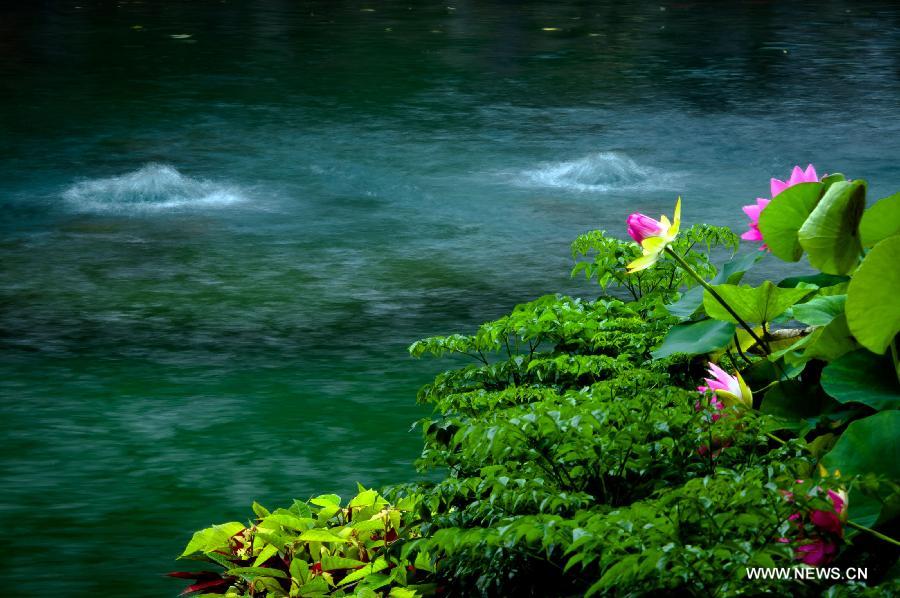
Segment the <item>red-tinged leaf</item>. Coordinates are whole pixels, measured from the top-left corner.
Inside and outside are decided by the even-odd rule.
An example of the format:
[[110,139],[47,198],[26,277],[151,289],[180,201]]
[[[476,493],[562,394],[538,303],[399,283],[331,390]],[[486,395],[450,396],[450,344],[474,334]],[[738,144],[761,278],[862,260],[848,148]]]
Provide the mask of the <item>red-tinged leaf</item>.
[[227,589],[231,582],[226,579],[221,578],[214,580],[206,581],[188,586],[185,590],[181,592],[181,596],[202,591],[206,591],[219,588],[223,589]]

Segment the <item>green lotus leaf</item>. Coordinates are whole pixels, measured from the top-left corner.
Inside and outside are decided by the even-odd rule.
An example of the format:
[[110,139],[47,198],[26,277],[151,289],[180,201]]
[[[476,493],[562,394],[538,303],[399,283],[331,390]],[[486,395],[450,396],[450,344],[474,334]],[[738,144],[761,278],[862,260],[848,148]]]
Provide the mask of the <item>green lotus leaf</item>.
[[[808,288],[779,288],[769,281],[765,281],[761,286],[757,287],[731,285],[729,284],[717,285],[713,287],[716,291],[731,307],[741,319],[749,323],[763,323],[770,322],[796,303],[815,291]],[[735,319],[707,290],[704,294],[704,308],[709,316],[718,320],[737,323]]]
[[883,354],[900,329],[900,266],[900,234],[883,240],[871,249],[854,275],[848,289],[847,303],[845,307],[849,329],[861,345],[875,353]]
[[658,359],[666,357],[676,353],[684,353],[694,355],[705,354],[725,347],[731,342],[736,328],[732,323],[709,319],[700,321],[684,323],[673,326],[669,331],[659,347],[652,352],[653,357]]
[[900,410],[887,410],[853,422],[847,428],[830,452],[822,458],[822,465],[830,472],[840,470],[842,477],[873,473],[882,475],[891,480],[900,480],[900,434],[896,434],[900,426]]
[[837,182],[830,186],[825,194],[799,230],[798,239],[801,246],[807,252],[810,264],[825,273],[838,275],[850,273],[858,263],[862,248],[859,233],[859,226],[865,206],[866,182],[861,180]]
[[864,404],[877,410],[900,408],[900,386],[891,360],[875,355],[863,348],[846,354],[825,366],[821,376],[821,384],[826,393],[842,403],[854,402]]
[[817,205],[825,188],[824,183],[801,183],[786,189],[777,195],[762,211],[759,218],[759,227],[766,244],[774,255],[785,261],[798,261],[803,254],[803,250],[798,239],[798,232]]
[[900,193],[896,193],[888,197],[879,200],[864,212],[859,227],[861,240],[864,247],[871,247],[888,237],[900,234]]

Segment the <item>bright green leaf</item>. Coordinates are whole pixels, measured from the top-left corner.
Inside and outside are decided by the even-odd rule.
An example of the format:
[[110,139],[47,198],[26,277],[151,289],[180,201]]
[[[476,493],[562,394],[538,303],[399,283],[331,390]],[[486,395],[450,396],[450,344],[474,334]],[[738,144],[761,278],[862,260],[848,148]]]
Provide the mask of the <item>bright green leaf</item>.
[[865,206],[866,183],[861,180],[838,182],[830,187],[798,232],[798,239],[803,249],[807,252],[810,264],[825,273],[838,275],[850,273],[856,266],[859,260],[862,248],[859,235],[859,226]]
[[373,562],[368,564],[362,568],[355,571],[347,575],[338,585],[346,585],[362,579],[369,575],[383,570],[387,568],[388,564],[383,557],[380,557]]
[[817,296],[805,303],[793,306],[793,318],[801,322],[813,326],[824,326],[830,323],[834,318],[843,313],[846,300],[846,295],[842,295],[822,296]]
[[244,525],[238,522],[230,522],[222,524],[216,525],[194,533],[191,540],[181,556],[186,556],[198,552],[210,552],[221,548],[227,546],[230,538],[245,528]]
[[269,544],[264,547],[260,552],[253,564],[253,567],[258,567],[263,564],[272,557],[278,553],[278,549],[275,545]]
[[366,490],[361,492],[351,500],[348,506],[352,508],[370,506],[374,504],[378,497],[378,493],[374,490]]
[[[755,263],[759,259],[759,255],[751,254],[746,254],[728,261],[719,267],[716,275],[710,284],[738,284],[743,276]],[[684,319],[690,318],[701,306],[703,302],[703,290],[702,286],[696,286],[684,292],[678,301],[665,307],[671,314]]]
[[888,197],[879,200],[864,212],[859,228],[861,240],[864,247],[871,247],[886,238],[900,234],[900,193],[896,193]]
[[798,261],[802,255],[803,250],[798,239],[798,232],[815,208],[825,187],[822,183],[800,183],[782,191],[762,210],[759,220],[759,227],[766,244],[774,255],[785,261]]
[[302,532],[299,536],[299,540],[306,542],[344,543],[351,541],[336,535],[330,531],[323,529],[313,529]]
[[227,571],[227,575],[233,575],[242,577],[249,580],[259,577],[265,577],[288,578],[288,576],[285,572],[278,569],[262,567],[238,567]]
[[[769,281],[765,281],[761,286],[756,287],[729,285],[718,285],[714,288],[728,305],[744,320],[749,323],[762,323],[771,321],[804,297],[810,294],[811,290],[802,288],[779,288]],[[718,320],[730,322],[737,322],[734,318],[707,290],[704,294],[704,308],[709,316]]]
[[846,314],[839,314],[826,326],[815,329],[809,337],[807,342],[803,343],[804,348],[803,360],[818,359],[825,361],[834,361],[846,353],[859,347],[848,328]]
[[868,253],[853,278],[849,286],[846,308],[847,320],[850,330],[861,344],[874,353],[883,354],[900,329],[900,258],[900,235],[882,240]]
[[353,569],[364,566],[364,562],[354,559],[335,556],[323,555],[321,562],[321,566],[323,570],[328,571],[343,569]]

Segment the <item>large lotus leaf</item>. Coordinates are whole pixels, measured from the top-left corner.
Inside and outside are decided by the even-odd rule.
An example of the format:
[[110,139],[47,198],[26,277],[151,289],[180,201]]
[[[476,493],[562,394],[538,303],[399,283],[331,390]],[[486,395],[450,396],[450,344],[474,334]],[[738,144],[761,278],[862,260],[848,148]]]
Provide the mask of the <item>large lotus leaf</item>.
[[900,235],[881,240],[866,256],[849,285],[847,302],[845,307],[849,329],[860,343],[872,352],[882,354],[900,330]]
[[849,276],[840,276],[818,273],[811,275],[795,276],[786,278],[778,283],[778,287],[793,288],[800,286],[802,283],[815,285],[820,288],[825,288],[835,286],[850,280]]
[[[761,323],[770,322],[813,291],[807,288],[779,288],[769,281],[765,281],[761,286],[755,287],[724,284],[713,287],[722,298],[746,323]],[[736,322],[734,318],[707,290],[704,294],[704,308],[709,316],[718,320]]]
[[798,380],[785,380],[777,383],[766,392],[759,409],[764,413],[790,420],[798,420],[816,416],[821,413],[824,403],[828,399],[820,394],[815,387],[802,383]]
[[850,273],[858,263],[862,248],[859,233],[859,226],[865,206],[866,182],[861,180],[837,182],[830,186],[825,194],[799,230],[798,239],[803,249],[807,252],[810,264],[825,273],[838,275]]
[[693,355],[705,354],[723,348],[731,342],[735,329],[734,324],[710,319],[679,324],[671,328],[659,347],[652,352],[653,357],[658,359],[677,353],[685,353]]
[[[734,284],[738,283],[759,258],[759,254],[746,254],[735,258],[723,264],[719,267],[716,275],[710,284],[721,284],[725,283]],[[669,313],[683,319],[688,319],[698,311],[703,302],[703,287],[697,286],[686,291],[677,302],[665,306]]]
[[863,215],[859,226],[861,240],[864,247],[872,247],[880,241],[891,236],[900,234],[900,193],[896,193],[878,201],[866,210]]
[[791,359],[792,362],[805,361],[812,359],[819,359],[830,362],[835,360],[852,350],[858,349],[860,345],[854,340],[847,323],[846,314],[838,314],[828,325],[815,329],[804,346],[805,348],[801,356],[796,359]]
[[851,423],[843,433],[834,447],[822,460],[822,464],[828,471],[839,470],[842,476],[873,473],[882,475],[891,480],[900,480],[900,436],[897,432],[900,428],[900,410],[887,410]]
[[798,239],[798,232],[815,208],[825,188],[823,183],[800,183],[784,190],[773,199],[760,214],[759,227],[766,244],[774,255],[785,261],[798,261],[802,255],[803,250]]
[[864,404],[877,410],[894,409],[900,407],[900,386],[891,360],[874,354],[864,349],[860,349],[846,354],[825,366],[821,376],[821,385],[824,391],[841,403],[849,403],[854,402]]
[[834,318],[843,313],[846,300],[846,294],[841,294],[837,295],[818,295],[806,303],[798,304],[793,307],[793,318],[803,323],[813,326],[824,326],[830,323]]

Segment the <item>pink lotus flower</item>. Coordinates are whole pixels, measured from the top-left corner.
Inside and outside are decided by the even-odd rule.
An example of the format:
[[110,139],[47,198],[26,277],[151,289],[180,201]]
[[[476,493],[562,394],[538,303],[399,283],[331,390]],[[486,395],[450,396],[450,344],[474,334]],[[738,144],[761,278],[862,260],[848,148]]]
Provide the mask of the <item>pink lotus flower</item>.
[[627,220],[627,233],[640,245],[645,238],[662,236],[667,231],[667,227],[663,225],[660,221],[653,219],[641,213],[632,213]]
[[773,178],[770,181],[770,188],[772,199],[773,199],[784,190],[797,184],[805,182],[820,182],[813,165],[809,164],[804,172],[799,166],[795,166],[788,181],[783,181]]
[[[742,209],[750,220],[748,224],[749,230],[740,235],[742,239],[750,241],[764,241],[758,226],[759,218],[760,214],[765,207],[769,204],[771,200],[763,198],[757,198],[756,205],[745,205]],[[760,250],[765,250],[769,248],[765,244],[761,245]]]
[[673,218],[671,222],[664,214],[658,221],[640,213],[633,213],[627,218],[628,234],[642,247],[642,255],[626,265],[628,273],[640,271],[650,267],[658,261],[669,244],[675,240],[679,232],[681,216],[681,198],[679,197],[676,202]]
[[799,546],[795,549],[796,557],[804,563],[808,565],[817,567],[825,565],[831,562],[837,553],[838,548],[836,543],[822,538],[816,538],[809,542]]
[[[837,491],[827,490],[827,496],[832,505],[832,510],[815,509],[807,514],[794,513],[788,519],[794,526],[800,537],[796,539],[797,544],[794,550],[795,558],[810,566],[824,566],[831,562],[838,553],[839,544],[843,536],[843,524],[846,520],[847,514],[848,498],[845,490],[841,489]],[[794,502],[793,492],[783,492],[788,502]],[[779,538],[775,541],[783,543],[793,543],[790,538]],[[814,492],[820,490],[818,486],[812,489]]]
[[[809,182],[818,182],[819,178],[813,166],[809,164],[805,170],[795,165],[790,177],[786,182],[774,178],[770,179],[770,190],[772,199],[786,189],[800,183]],[[760,214],[772,200],[764,198],[757,198],[755,205],[751,204],[742,208],[750,221],[748,225],[750,229],[741,235],[742,239],[750,241],[764,241],[758,225]],[[764,250],[768,249],[767,245],[762,244],[759,249]]]
[[751,391],[738,372],[734,377],[713,363],[708,363],[709,374],[713,377],[705,379],[706,385],[697,388],[702,393],[711,392],[715,394],[710,404],[718,410],[738,404],[751,408],[753,400]]

